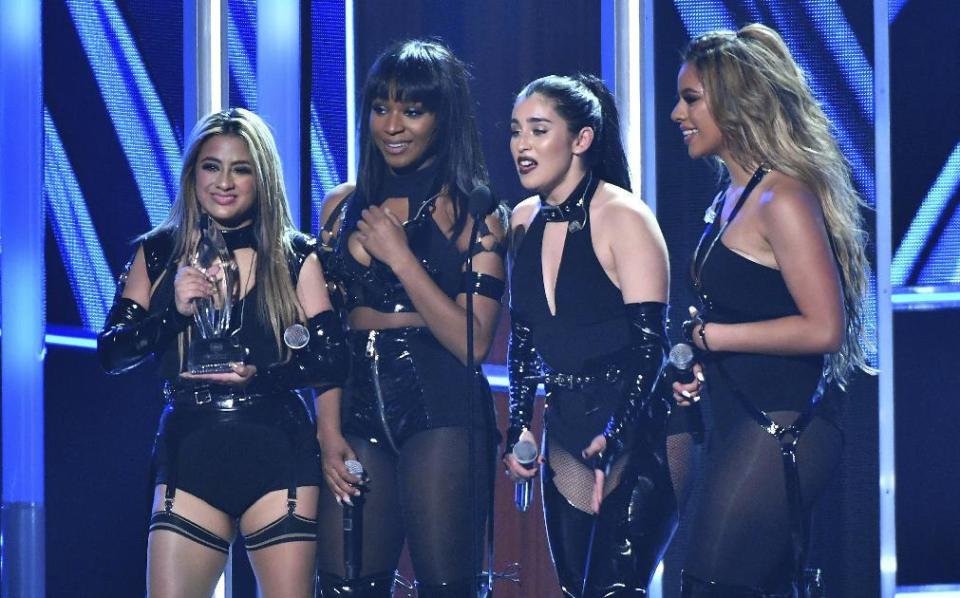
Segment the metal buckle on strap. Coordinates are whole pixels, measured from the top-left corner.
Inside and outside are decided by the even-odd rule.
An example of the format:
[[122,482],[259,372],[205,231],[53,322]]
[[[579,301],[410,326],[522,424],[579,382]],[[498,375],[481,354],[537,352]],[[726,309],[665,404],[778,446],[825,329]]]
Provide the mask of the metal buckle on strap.
[[210,404],[213,400],[213,396],[209,389],[203,389],[201,390],[193,391],[194,404],[199,405]]

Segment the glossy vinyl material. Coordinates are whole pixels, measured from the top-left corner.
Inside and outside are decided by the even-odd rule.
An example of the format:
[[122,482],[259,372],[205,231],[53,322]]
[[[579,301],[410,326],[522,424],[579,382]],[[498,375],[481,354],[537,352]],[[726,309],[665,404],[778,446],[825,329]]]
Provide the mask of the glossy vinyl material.
[[[350,332],[349,339],[352,362],[351,377],[347,384],[349,404],[344,423],[344,432],[368,439],[375,443],[396,450],[408,438],[419,431],[446,426],[485,427],[494,430],[491,390],[478,369],[471,372],[437,341],[427,328],[403,328],[396,329]],[[475,393],[474,414],[469,414],[467,394],[471,384]]]
[[548,473],[543,480],[544,511],[552,555],[564,595],[576,598],[600,598],[626,596],[645,596],[647,586],[677,526],[677,507],[666,463],[643,442],[636,442],[625,457],[630,460],[618,486],[603,500],[599,515],[594,516],[574,508],[560,493]]
[[627,381],[623,399],[613,415],[604,433],[607,440],[607,446],[599,461],[599,466],[604,469],[623,451],[629,429],[636,426],[647,406],[664,364],[668,346],[666,331],[666,305],[659,302],[628,303],[625,307],[630,326],[631,343],[628,351],[632,354],[633,371],[627,374]]
[[511,332],[508,349],[509,387],[509,423],[505,453],[510,452],[517,441],[522,431],[529,428],[533,417],[535,393],[542,375],[542,364],[533,341],[532,329],[511,313]]
[[393,573],[368,576],[349,581],[339,577],[321,572],[318,576],[318,598],[388,598],[393,596],[394,578]]

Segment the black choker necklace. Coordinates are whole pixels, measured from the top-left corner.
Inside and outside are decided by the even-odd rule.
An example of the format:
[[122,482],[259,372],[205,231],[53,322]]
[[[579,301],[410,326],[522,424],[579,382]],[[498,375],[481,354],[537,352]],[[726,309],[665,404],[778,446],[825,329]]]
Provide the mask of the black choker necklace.
[[228,250],[233,251],[243,248],[250,248],[257,249],[257,244],[253,224],[249,224],[235,229],[221,229],[222,235],[226,243]]
[[559,205],[548,204],[542,197],[540,211],[546,222],[568,222],[568,231],[573,233],[582,230],[586,225],[589,212],[589,201],[600,182],[594,178],[592,171],[585,176],[569,196]]
[[417,170],[396,173],[388,169],[383,178],[378,195],[380,201],[389,197],[406,197],[421,201],[430,194],[431,189],[435,186],[438,170],[438,162],[434,162]]

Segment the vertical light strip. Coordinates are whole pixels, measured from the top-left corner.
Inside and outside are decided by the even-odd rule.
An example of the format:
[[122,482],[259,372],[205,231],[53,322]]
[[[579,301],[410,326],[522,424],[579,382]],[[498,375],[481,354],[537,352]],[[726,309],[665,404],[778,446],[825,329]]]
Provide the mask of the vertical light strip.
[[210,112],[222,109],[224,105],[224,100],[229,94],[224,92],[221,85],[224,80],[223,62],[226,54],[222,47],[222,40],[224,39],[222,23],[225,16],[224,6],[220,0],[210,0],[207,6],[208,10],[209,42],[208,48],[209,54],[209,76],[210,80],[209,91],[209,103],[205,108]]
[[43,384],[45,307],[44,280],[44,231],[42,192],[43,155],[42,94],[42,39],[40,2],[0,0],[0,162],[5,170],[0,178],[0,236],[3,244],[0,253],[0,287],[3,329],[2,342],[2,506],[0,510],[0,594],[5,598],[45,595],[44,414]]
[[212,112],[223,109],[223,101],[229,95],[228,87],[225,44],[226,40],[226,0],[184,0],[184,33],[183,37],[184,77],[184,129],[189,132],[199,119]]
[[656,89],[655,85],[656,51],[655,43],[654,4],[653,0],[644,0],[641,16],[642,76],[642,110],[643,118],[641,131],[642,135],[641,185],[634,185],[650,208],[656,215],[658,206],[656,166],[656,124],[660,116],[656,110]]
[[[640,31],[641,23],[641,3],[634,0],[615,0],[616,59],[616,98],[621,124],[621,135],[630,171],[632,185],[638,194],[642,186],[642,145],[643,111],[642,92],[644,83],[641,78],[642,64]],[[647,202],[654,198],[643,197]]]
[[[654,44],[653,0],[643,0],[637,25],[640,29],[638,42],[640,55],[639,61],[640,73],[639,95],[636,99],[637,108],[640,112],[640,128],[637,137],[641,146],[638,155],[640,159],[640,178],[633,181],[633,188],[647,204],[656,216],[657,210],[657,123],[656,71],[654,65],[657,50]],[[663,576],[664,566],[661,560],[650,584],[650,598],[663,598]]]
[[354,0],[345,0],[345,70],[346,92],[346,114],[347,124],[346,128],[347,168],[347,180],[356,181],[358,153],[357,142],[356,103],[356,80],[354,34]]
[[889,38],[889,8],[887,0],[874,1],[874,67],[875,150],[877,310],[878,314],[877,335],[879,370],[878,442],[880,532],[880,585],[882,598],[894,598],[896,590],[897,558],[896,553],[895,486],[895,440],[894,353],[891,263],[891,227],[892,217],[891,166]]
[[299,226],[301,218],[300,193],[301,178],[300,167],[301,154],[300,133],[301,118],[300,93],[301,64],[300,59],[301,37],[299,0],[271,0],[271,2],[257,2],[257,104],[260,115],[271,126],[284,170],[284,180],[288,202],[295,226]]

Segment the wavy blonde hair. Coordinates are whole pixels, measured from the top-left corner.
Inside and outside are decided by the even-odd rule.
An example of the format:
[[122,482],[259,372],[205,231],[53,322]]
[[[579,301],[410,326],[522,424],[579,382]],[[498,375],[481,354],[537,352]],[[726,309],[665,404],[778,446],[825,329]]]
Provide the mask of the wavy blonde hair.
[[[292,250],[291,239],[296,232],[289,209],[278,151],[272,134],[268,126],[258,115],[243,108],[232,108],[207,115],[197,123],[190,134],[182,165],[177,197],[165,221],[144,237],[161,232],[169,232],[174,238],[173,260],[181,261],[193,248],[194,238],[190,233],[196,230],[200,217],[200,207],[196,192],[196,172],[198,156],[205,142],[217,135],[232,135],[242,139],[250,152],[256,185],[256,199],[253,211],[253,230],[257,242],[256,279],[260,291],[257,297],[257,308],[260,321],[270,323],[280,357],[285,360],[289,355],[282,341],[282,335],[286,327],[304,318],[292,281],[287,258]],[[181,348],[185,342],[181,333]]]
[[866,206],[851,182],[849,164],[841,152],[834,136],[832,124],[809,88],[805,75],[777,31],[760,24],[750,24],[737,31],[713,31],[693,39],[683,53],[683,61],[695,67],[709,99],[709,108],[733,160],[748,169],[764,163],[804,183],[818,199],[824,215],[827,231],[840,272],[846,318],[846,329],[840,351],[828,356],[825,368],[828,379],[844,387],[855,369],[873,372],[867,363],[864,346],[863,300],[867,289],[868,262],[864,249],[868,241],[860,209]]

